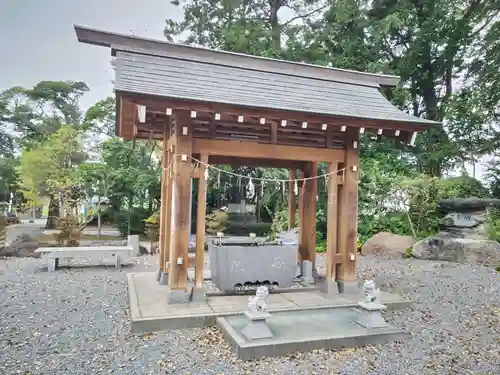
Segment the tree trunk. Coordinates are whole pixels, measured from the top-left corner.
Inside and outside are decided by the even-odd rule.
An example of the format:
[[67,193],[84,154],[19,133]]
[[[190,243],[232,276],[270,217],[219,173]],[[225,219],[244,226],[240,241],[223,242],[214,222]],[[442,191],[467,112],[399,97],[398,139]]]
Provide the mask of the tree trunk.
[[45,229],[56,229],[58,224],[59,214],[59,203],[57,199],[53,197],[50,197],[48,213],[47,221],[46,222]]
[[101,229],[102,225],[101,218],[101,210],[99,206],[97,213],[97,218],[98,234],[98,238],[101,239]]
[[270,17],[271,35],[273,46],[276,51],[280,51],[281,47],[281,27],[279,23],[278,12],[281,6],[280,1],[278,0],[270,0]]
[[151,192],[152,191],[149,191],[148,198],[148,212],[149,214],[153,213],[153,198]]
[[260,194],[261,186],[259,185],[255,185],[256,189],[256,206],[255,210],[256,218],[256,222],[259,223],[261,222],[261,217],[260,213],[261,207],[261,198]]

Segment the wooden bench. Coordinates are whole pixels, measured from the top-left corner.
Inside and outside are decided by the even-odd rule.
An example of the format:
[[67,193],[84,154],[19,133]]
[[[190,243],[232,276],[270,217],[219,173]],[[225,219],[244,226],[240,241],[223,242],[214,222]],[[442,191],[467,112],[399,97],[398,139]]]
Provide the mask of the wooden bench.
[[127,243],[127,245],[115,246],[94,246],[72,247],[44,247],[38,248],[35,252],[41,254],[42,258],[47,259],[48,269],[49,272],[53,272],[59,267],[59,259],[86,258],[96,259],[97,258],[114,258],[116,268],[120,268],[124,260],[128,260],[131,257],[139,255],[139,240],[138,236],[129,236]]

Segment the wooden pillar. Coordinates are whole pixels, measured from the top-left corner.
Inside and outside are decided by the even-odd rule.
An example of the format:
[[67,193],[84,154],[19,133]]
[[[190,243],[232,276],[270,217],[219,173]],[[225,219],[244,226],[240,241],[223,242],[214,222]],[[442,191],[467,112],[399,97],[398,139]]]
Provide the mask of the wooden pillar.
[[[173,163],[173,170],[172,183],[173,195],[172,200],[173,208],[172,217],[174,230],[170,252],[169,284],[172,297],[176,291],[187,292],[188,260],[188,244],[190,228],[189,217],[190,219],[190,184],[191,168],[192,130],[187,116],[176,116],[175,131],[176,145]],[[184,303],[186,294],[178,298]],[[177,296],[171,298],[171,302],[177,302]]]
[[294,189],[295,183],[294,181],[296,173],[294,169],[289,169],[289,173],[288,194],[288,230],[292,230],[296,225],[296,198]]
[[200,161],[201,161],[199,168],[199,177],[197,203],[196,235],[195,280],[195,288],[203,288],[204,263],[205,227],[206,209],[207,187],[207,182],[205,179],[206,164],[208,164],[208,155],[201,155]]
[[166,255],[169,250],[169,243],[166,235],[168,231],[168,228],[166,224],[167,212],[167,206],[169,203],[167,199],[167,194],[169,179],[169,174],[167,169],[169,165],[169,152],[168,147],[169,132],[167,124],[165,124],[163,135],[163,146],[162,163],[161,186],[160,220],[159,229],[159,267],[160,273],[167,272],[165,271]]
[[327,191],[328,195],[327,212],[327,240],[326,263],[326,275],[327,294],[338,294],[338,287],[336,281],[336,266],[337,254],[338,206],[338,176],[335,172],[338,168],[338,162],[335,161],[328,164],[328,180]]
[[[298,258],[298,263],[301,265],[303,261],[308,259],[307,254],[307,243],[306,228],[305,226],[306,220],[304,220],[304,184],[301,180],[298,184],[298,225],[299,229]],[[298,172],[298,179],[304,178],[304,171],[300,170]]]
[[339,290],[346,293],[357,292],[356,277],[356,264],[355,260],[357,251],[357,221],[358,203],[359,155],[359,135],[356,128],[347,134],[344,160],[342,164],[344,178],[343,183],[339,188],[338,239],[338,250],[341,255],[342,263],[337,265],[337,276],[339,284]]
[[175,150],[174,146],[168,146],[168,162],[169,168],[165,175],[166,181],[166,195],[165,199],[166,203],[165,220],[165,238],[164,245],[165,249],[163,262],[164,264],[164,272],[168,272],[168,265],[170,261],[170,254],[172,246],[172,202],[173,184],[172,180],[173,172],[173,159],[175,154]]
[[310,162],[306,164],[304,172],[305,177],[311,177],[311,179],[305,181],[303,188],[303,212],[304,221],[303,223],[305,239],[305,245],[307,256],[307,260],[310,260],[313,264],[313,269],[315,269],[316,251],[316,228],[317,184],[317,162]]

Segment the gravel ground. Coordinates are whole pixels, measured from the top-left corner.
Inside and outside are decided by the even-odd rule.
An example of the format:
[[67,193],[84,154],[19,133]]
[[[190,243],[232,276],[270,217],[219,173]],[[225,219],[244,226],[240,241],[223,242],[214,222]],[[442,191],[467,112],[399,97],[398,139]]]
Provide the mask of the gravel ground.
[[[181,375],[300,374],[392,374],[396,375],[415,374],[500,374],[500,274],[491,269],[475,266],[413,260],[395,260],[361,256],[358,263],[359,278],[374,278],[383,289],[398,292],[414,301],[414,309],[386,313],[389,322],[408,331],[410,335],[406,341],[379,346],[339,351],[319,350],[311,353],[247,362],[236,360],[216,329],[211,328],[173,331],[138,337],[129,334],[130,326],[127,316],[126,273],[156,269],[155,257],[138,258],[135,265],[121,270],[99,267],[65,269],[49,274],[42,269],[43,261],[36,259],[20,259],[0,260],[0,374],[48,374],[52,375],[67,374],[177,374]],[[318,255],[318,266],[321,273],[324,258]]]

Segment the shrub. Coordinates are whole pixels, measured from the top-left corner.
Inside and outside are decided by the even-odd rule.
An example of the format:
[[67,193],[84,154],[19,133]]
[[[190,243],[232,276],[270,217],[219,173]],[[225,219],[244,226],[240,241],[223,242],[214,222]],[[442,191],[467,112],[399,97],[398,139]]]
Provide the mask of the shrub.
[[119,212],[115,214],[114,219],[114,225],[118,230],[122,236],[127,236],[129,233],[129,219],[130,221],[130,234],[135,234],[142,235],[145,233],[146,225],[146,220],[150,216],[150,212],[146,209],[141,207],[134,207],[128,212]]
[[253,221],[237,220],[231,221],[227,212],[221,211],[215,211],[207,216],[206,223],[206,229],[207,233],[214,235],[218,232],[222,232],[226,235],[247,236],[251,233],[254,233],[258,236],[265,236],[270,232],[272,223],[261,222],[259,223]]
[[439,199],[468,198],[472,197],[481,198],[486,198],[491,196],[488,190],[479,180],[466,176],[461,176],[459,177],[452,177],[439,180]]
[[160,227],[160,211],[158,211],[149,216],[145,221],[145,227],[147,234],[148,239],[151,241],[159,241]]
[[361,243],[365,242],[375,234],[381,232],[388,232],[396,234],[405,235],[411,233],[410,226],[406,215],[402,212],[390,212],[381,215],[377,214],[370,216],[365,216],[364,219],[358,222],[358,236]]
[[1,215],[0,216],[0,248],[2,248],[5,244],[6,237],[7,219],[5,216]]
[[58,226],[59,232],[55,236],[57,246],[66,247],[78,247],[81,234],[79,224],[77,218],[73,216],[66,216],[66,217],[58,219]]
[[270,234],[272,237],[277,235],[279,233],[288,230],[288,209],[277,211],[272,221],[270,228]]
[[226,212],[217,210],[207,215],[206,220],[206,228],[207,233],[211,234],[215,234],[218,232],[225,232],[227,227],[228,216]]
[[258,223],[254,222],[252,223],[228,223],[228,224],[224,233],[227,235],[242,236],[247,236],[251,233],[255,233],[259,237],[263,237],[269,234],[271,227],[272,223],[266,223],[262,222]]
[[494,207],[488,210],[488,218],[486,224],[485,222],[486,232],[489,240],[500,242],[500,208]]

